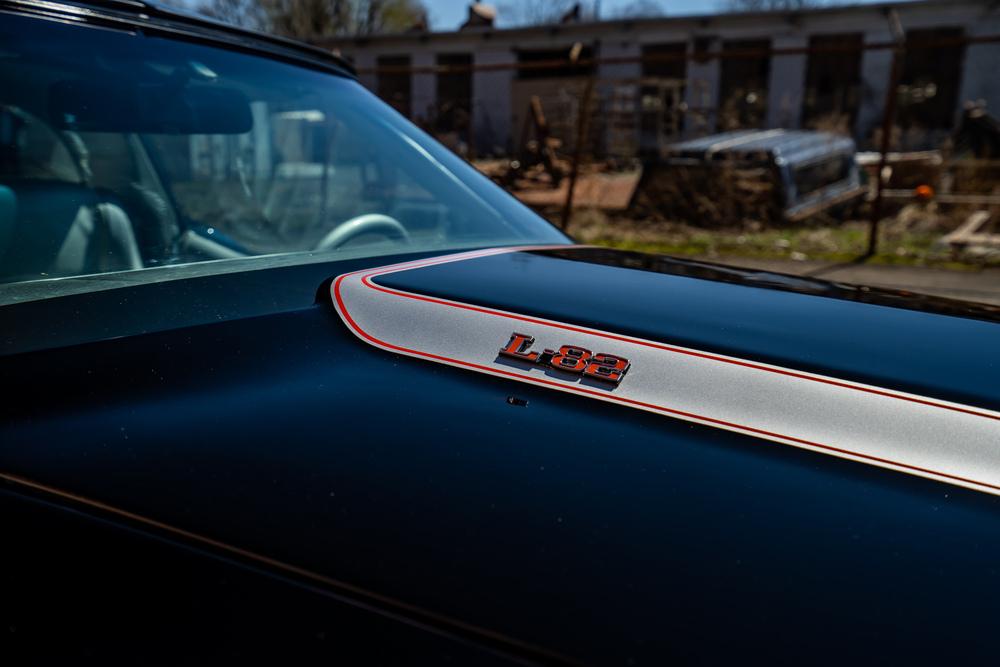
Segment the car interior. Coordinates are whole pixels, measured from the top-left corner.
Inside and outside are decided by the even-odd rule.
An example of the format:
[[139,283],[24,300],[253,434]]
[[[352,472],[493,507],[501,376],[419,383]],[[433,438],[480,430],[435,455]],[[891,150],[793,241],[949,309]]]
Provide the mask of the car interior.
[[[0,105],[0,257],[0,281],[7,282],[65,276],[80,276],[209,259],[225,259],[279,251],[333,249],[364,235],[406,242],[410,233],[392,216],[374,214],[351,216],[347,222],[319,235],[319,229],[308,229],[312,245],[274,244],[272,240],[240,243],[209,222],[184,215],[183,206],[174,197],[155,163],[165,151],[177,147],[177,139],[194,141],[194,135],[147,137],[122,127],[86,127],[86,131],[61,128],[18,105]],[[224,180],[200,181],[196,177],[177,185],[193,199],[212,195],[205,190],[221,190],[238,201],[230,202],[229,218],[240,216],[238,224],[245,229],[248,222],[264,228],[297,208],[311,214],[308,188],[316,189],[322,179],[322,165],[305,163],[313,173],[279,173],[279,180],[259,199],[246,186],[241,193]],[[397,203],[394,212],[407,219],[441,217],[431,202]],[[252,130],[247,103],[246,124],[214,128],[222,138]],[[203,142],[206,128],[196,128]]]
[[562,238],[544,222],[513,201],[457,157],[432,142],[351,79],[213,47],[113,32],[105,34],[51,22],[0,17],[0,256],[0,284],[109,273],[216,260],[300,253],[325,253],[345,248],[432,249]]

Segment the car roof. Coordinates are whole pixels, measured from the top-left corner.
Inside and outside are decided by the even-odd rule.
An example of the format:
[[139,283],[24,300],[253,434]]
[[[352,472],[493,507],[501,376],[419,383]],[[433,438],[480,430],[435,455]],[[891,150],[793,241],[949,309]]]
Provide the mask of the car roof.
[[354,77],[356,73],[352,64],[337,53],[294,40],[233,25],[181,8],[164,4],[155,0],[29,0],[0,0],[0,10],[59,19],[58,14],[66,14],[76,22],[83,22],[110,27],[140,26],[147,31],[159,31],[231,48],[258,53],[311,66],[334,71],[339,74]]
[[668,155],[680,157],[698,157],[706,159],[739,156],[769,155],[779,162],[796,162],[809,159],[820,154],[854,152],[854,143],[850,138],[826,132],[803,130],[774,129],[770,130],[739,130],[711,135],[674,144],[668,148]]

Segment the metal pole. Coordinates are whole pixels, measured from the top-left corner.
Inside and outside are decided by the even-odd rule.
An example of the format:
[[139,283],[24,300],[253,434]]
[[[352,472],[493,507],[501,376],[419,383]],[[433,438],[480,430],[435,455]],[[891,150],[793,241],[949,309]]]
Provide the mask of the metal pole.
[[594,75],[588,77],[581,99],[578,110],[576,143],[574,149],[569,176],[568,187],[561,218],[561,229],[566,230],[572,214],[574,192],[579,171],[579,166],[582,156],[582,149],[588,132],[589,120],[589,109],[595,81]]
[[881,129],[880,158],[876,178],[876,193],[871,209],[868,245],[864,258],[872,257],[877,253],[879,226],[883,211],[884,192],[887,184],[884,175],[887,165],[896,114],[898,95],[897,89],[901,75],[903,57],[905,50],[905,36],[897,13],[894,9],[889,12],[888,19],[892,30],[896,45],[892,52],[892,59]]

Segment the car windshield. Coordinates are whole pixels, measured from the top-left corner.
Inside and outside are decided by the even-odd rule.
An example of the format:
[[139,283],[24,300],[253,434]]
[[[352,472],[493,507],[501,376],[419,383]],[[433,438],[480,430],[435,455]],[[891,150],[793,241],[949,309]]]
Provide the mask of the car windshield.
[[155,279],[170,278],[179,268],[209,261],[225,270],[226,260],[276,255],[290,262],[483,246],[566,242],[566,237],[348,77],[256,55],[165,38],[0,14],[0,284],[139,270]]

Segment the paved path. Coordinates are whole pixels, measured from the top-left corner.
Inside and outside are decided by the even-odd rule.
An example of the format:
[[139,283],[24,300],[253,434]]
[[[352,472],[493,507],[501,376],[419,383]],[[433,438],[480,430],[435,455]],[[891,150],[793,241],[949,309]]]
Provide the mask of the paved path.
[[962,271],[881,265],[835,264],[821,262],[740,258],[711,259],[706,256],[705,260],[757,269],[797,275],[804,275],[834,281],[897,289],[966,300],[1000,305],[1000,267],[971,271]]

